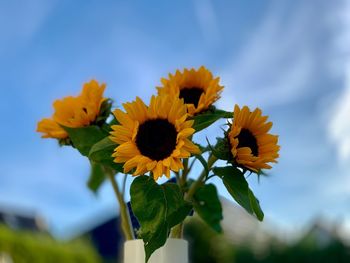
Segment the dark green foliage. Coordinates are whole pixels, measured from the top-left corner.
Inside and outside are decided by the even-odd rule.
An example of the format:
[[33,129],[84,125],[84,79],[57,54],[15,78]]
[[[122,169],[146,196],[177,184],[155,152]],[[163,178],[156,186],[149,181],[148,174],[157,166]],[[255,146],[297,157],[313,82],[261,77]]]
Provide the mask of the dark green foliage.
[[118,145],[109,139],[109,133],[105,130],[97,126],[90,126],[86,127],[78,128],[73,128],[63,127],[68,132],[70,141],[71,141],[73,146],[83,155],[90,159],[91,166],[91,170],[88,182],[87,183],[88,187],[94,192],[98,192],[97,191],[103,182],[105,178],[104,174],[105,168],[114,170],[116,172],[123,172],[122,164],[118,164],[113,161],[112,154],[114,150]]
[[237,244],[232,243],[222,235],[220,235],[214,231],[208,226],[194,218],[185,228],[185,235],[187,240],[189,240],[190,256],[190,262],[195,263],[286,263],[346,263],[350,262],[350,247],[337,238],[336,234],[330,235],[328,243],[321,245],[323,239],[316,234],[313,241],[305,240],[305,236],[295,243],[287,244],[283,243],[275,239],[271,239],[268,244],[264,244],[264,248],[260,249],[258,254],[253,248],[256,244],[255,239],[246,240],[245,243]]
[[88,127],[75,128],[63,127],[66,131],[68,134],[73,146],[84,156],[88,156],[91,148],[96,143],[104,138],[108,135],[108,133],[97,126],[86,126]]
[[218,120],[222,118],[232,118],[233,116],[232,112],[228,112],[221,110],[214,108],[216,107],[212,107],[205,112],[197,115],[193,117],[194,123],[193,128],[198,132],[208,127],[212,124]]
[[90,190],[91,190],[95,193],[96,193],[100,186],[101,186],[105,179],[105,173],[104,168],[101,164],[91,161],[91,170],[89,178],[87,184]]
[[251,214],[255,214],[258,220],[262,221],[264,217],[264,214],[261,208],[258,200],[250,189],[246,180],[243,173],[239,169],[232,166],[225,167],[217,167],[213,168],[214,174],[218,175],[222,179],[225,186],[228,191],[238,204],[242,206],[247,212]]
[[135,178],[130,188],[131,204],[133,211],[141,226],[140,235],[144,241],[145,245],[146,263],[154,251],[165,244],[170,228],[183,221],[191,209],[192,207],[184,201],[180,187],[176,184],[172,183],[168,183],[161,185],[157,184],[152,177],[146,176],[140,176]]
[[42,263],[53,262],[76,263],[99,263],[101,260],[91,245],[83,240],[71,242],[65,242],[65,243],[56,241],[48,235],[35,233],[11,230],[5,226],[0,225],[0,253],[6,253],[11,257],[14,263]]
[[258,257],[250,250],[244,249],[239,250],[236,254],[236,258],[234,262],[239,263],[259,263],[281,263],[279,262],[288,263],[296,263],[294,262],[303,263],[346,263],[350,262],[350,248],[346,246],[341,242],[337,240],[333,240],[330,244],[324,247],[318,247],[315,245],[311,247],[306,246],[303,242],[281,248],[273,246],[262,256]]
[[231,147],[229,142],[226,136],[223,138],[217,138],[217,142],[215,146],[211,146],[208,141],[208,143],[210,148],[214,156],[221,160],[232,161],[233,160],[231,152]]
[[109,137],[106,137],[101,140],[95,143],[91,148],[88,156],[91,161],[98,163],[103,164],[103,165],[111,168],[117,172],[123,172],[123,165],[118,163],[114,163],[112,155],[114,151],[114,149],[119,145],[109,139]]
[[103,126],[105,123],[107,119],[110,115],[111,114],[111,110],[113,103],[114,102],[110,99],[107,99],[103,101],[101,105],[99,114],[94,122],[95,125],[99,126]]
[[194,201],[194,209],[203,220],[213,229],[217,232],[221,234],[222,230],[220,223],[223,218],[222,211],[221,202],[220,202],[216,188],[213,184],[207,184],[199,188],[196,192],[193,199]]

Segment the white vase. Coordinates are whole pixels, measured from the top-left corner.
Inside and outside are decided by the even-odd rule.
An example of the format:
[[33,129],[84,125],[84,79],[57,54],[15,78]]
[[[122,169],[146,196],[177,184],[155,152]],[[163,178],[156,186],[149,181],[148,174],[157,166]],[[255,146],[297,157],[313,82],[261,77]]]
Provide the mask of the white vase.
[[[186,240],[169,238],[163,247],[156,250],[151,256],[148,263],[188,263],[188,244]],[[142,239],[135,239],[137,240],[132,240],[124,242],[124,263],[145,263],[145,259],[144,244]]]

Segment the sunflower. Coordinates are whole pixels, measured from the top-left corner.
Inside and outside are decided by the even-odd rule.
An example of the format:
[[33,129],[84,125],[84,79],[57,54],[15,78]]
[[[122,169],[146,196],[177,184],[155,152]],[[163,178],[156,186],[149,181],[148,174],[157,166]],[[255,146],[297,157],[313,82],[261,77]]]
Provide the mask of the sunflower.
[[42,138],[49,138],[64,139],[68,137],[68,133],[56,122],[53,120],[48,118],[44,118],[38,123],[37,128],[37,132],[39,132],[43,133]]
[[149,106],[146,106],[142,100],[137,97],[135,101],[123,104],[125,112],[117,108],[113,113],[120,124],[121,125],[113,125],[110,139],[120,145],[115,148],[113,155],[115,163],[124,163],[124,172],[127,173],[135,168],[133,175],[140,175],[149,171],[152,172],[155,181],[164,174],[169,178],[170,176],[170,170],[177,172],[184,167],[180,159],[189,158],[192,153],[200,153],[199,148],[188,138],[196,131],[192,128],[193,120],[187,120],[186,106],[182,99],[174,99],[169,96],[162,96],[152,96]]
[[208,109],[214,102],[220,98],[220,94],[223,88],[219,83],[220,78],[218,77],[214,78],[211,72],[202,65],[198,70],[192,69],[185,69],[181,73],[178,69],[175,74],[176,75],[169,74],[169,79],[161,78],[162,87],[157,87],[159,95],[168,94],[174,97],[183,98],[185,103],[187,106],[188,115],[192,116]]
[[66,97],[60,100],[57,100],[53,103],[54,111],[52,118],[44,118],[38,123],[37,132],[43,133],[42,138],[52,138],[63,139],[69,136],[61,126],[67,126],[65,127],[75,128],[87,126],[94,122],[99,114],[102,102],[104,101],[103,94],[106,85],[104,84],[99,85],[97,81],[92,80],[89,82],[84,84],[83,89],[80,95],[75,97],[71,96]]
[[241,110],[238,105],[235,105],[234,112],[234,119],[228,135],[231,147],[231,152],[234,159],[237,164],[250,170],[257,172],[261,169],[270,169],[271,167],[268,163],[275,162],[279,155],[278,153],[280,148],[278,144],[278,136],[272,135],[268,133],[272,126],[272,122],[266,122],[268,118],[267,116],[262,116],[261,109],[256,108],[252,113],[246,105]]
[[103,97],[103,93],[105,88],[105,84],[98,85],[97,81],[93,80],[88,83],[84,84],[82,92],[79,96],[75,97],[67,97],[61,100],[56,100],[53,105],[55,110],[53,117],[54,120],[61,125],[73,128],[88,126],[90,124],[95,120],[99,113],[100,107],[102,103],[105,99]]

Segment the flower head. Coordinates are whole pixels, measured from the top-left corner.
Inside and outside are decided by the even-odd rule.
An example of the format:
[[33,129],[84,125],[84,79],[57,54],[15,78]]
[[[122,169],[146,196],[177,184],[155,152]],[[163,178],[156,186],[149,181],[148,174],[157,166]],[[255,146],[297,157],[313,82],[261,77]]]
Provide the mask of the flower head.
[[231,147],[231,152],[235,162],[239,165],[255,172],[259,171],[261,169],[269,169],[272,167],[267,163],[276,162],[276,160],[279,156],[278,152],[280,148],[278,144],[278,136],[274,135],[268,133],[272,126],[272,122],[266,122],[268,118],[267,116],[262,116],[261,109],[256,108],[252,113],[246,105],[241,110],[238,105],[235,105],[234,112],[234,119],[228,135],[229,140]]
[[56,100],[53,105],[55,111],[51,119],[47,118],[42,119],[38,124],[37,131],[43,133],[42,138],[52,138],[63,139],[69,136],[61,126],[67,126],[65,127],[75,128],[87,126],[94,122],[99,114],[101,105],[105,98],[103,98],[103,93],[105,88],[105,84],[99,85],[97,81],[93,80],[84,84],[83,89],[80,95],[75,97],[72,96],[66,97],[60,100]]
[[188,114],[191,116],[204,111],[210,107],[214,102],[220,98],[220,94],[223,88],[224,87],[219,85],[219,77],[215,78],[213,77],[212,73],[203,66],[196,70],[192,68],[191,70],[185,69],[181,73],[178,69],[175,74],[176,75],[169,74],[169,79],[161,78],[162,87],[157,87],[159,96],[163,94],[168,94],[173,97],[182,98],[187,106]]
[[42,138],[52,138],[63,139],[68,137],[68,133],[56,122],[54,120],[47,118],[45,118],[38,122],[37,128],[37,132],[39,132],[43,133]]
[[179,169],[183,169],[181,159],[190,157],[191,153],[200,153],[199,149],[189,138],[195,131],[192,127],[193,121],[187,121],[186,106],[182,100],[164,96],[154,96],[151,98],[150,105],[146,106],[142,100],[137,97],[135,101],[123,104],[126,113],[117,108],[113,113],[121,125],[112,125],[111,140],[119,144],[113,155],[115,163],[124,163],[124,172],[126,173],[135,168],[133,175],[140,175],[149,171],[153,173],[153,176],[156,180],[164,174],[170,178],[170,170],[177,172]]

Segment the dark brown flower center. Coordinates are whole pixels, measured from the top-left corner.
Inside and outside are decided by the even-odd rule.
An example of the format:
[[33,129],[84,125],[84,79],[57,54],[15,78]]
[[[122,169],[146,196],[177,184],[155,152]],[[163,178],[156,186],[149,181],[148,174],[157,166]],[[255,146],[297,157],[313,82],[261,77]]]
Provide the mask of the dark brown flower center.
[[153,160],[157,160],[158,161],[170,156],[176,146],[177,132],[175,126],[164,119],[155,119],[153,120],[149,120],[140,125],[138,131],[136,138],[136,144],[138,148],[142,155],[146,156]]
[[252,153],[254,156],[258,156],[258,146],[257,141],[255,137],[248,129],[242,128],[240,133],[237,138],[239,142],[237,148],[245,147],[249,147],[251,149]]
[[194,104],[195,107],[197,107],[201,96],[204,91],[202,88],[196,87],[185,87],[180,90],[179,98],[183,98],[185,103],[188,104]]

